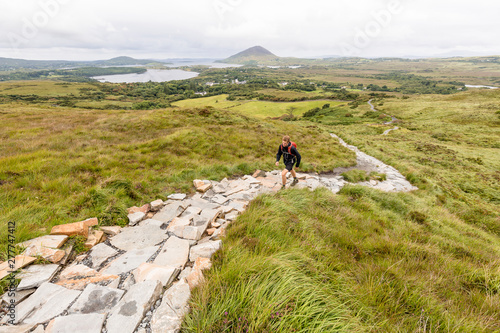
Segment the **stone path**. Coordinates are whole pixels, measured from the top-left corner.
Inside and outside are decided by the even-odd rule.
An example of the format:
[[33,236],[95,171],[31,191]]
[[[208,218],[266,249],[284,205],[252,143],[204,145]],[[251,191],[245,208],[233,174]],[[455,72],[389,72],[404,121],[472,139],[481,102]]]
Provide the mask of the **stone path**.
[[[398,119],[391,115],[384,115],[389,116],[391,117],[391,121],[385,122],[382,124],[387,125],[391,124],[394,122],[398,120]],[[377,111],[371,102],[373,100],[371,99],[366,103],[368,103],[372,111],[377,112],[378,112],[378,109]],[[396,127],[392,129],[384,132],[383,135],[387,135],[391,130],[396,130],[400,128]]]
[[[219,182],[204,180],[193,180],[198,193],[191,197],[181,194],[172,194],[167,201],[156,200],[145,206],[129,208],[129,226],[124,228],[116,227],[100,227],[96,218],[53,227],[51,235],[44,236],[19,244],[34,256],[41,256],[53,263],[46,265],[29,265],[36,258],[26,255],[16,256],[16,268],[27,266],[18,276],[21,280],[14,297],[3,296],[3,306],[7,313],[0,316],[0,332],[29,332],[48,333],[61,332],[112,333],[177,332],[187,311],[191,290],[204,280],[203,271],[211,267],[210,257],[222,246],[221,239],[228,225],[244,211],[251,200],[262,193],[277,192],[281,186],[280,170],[269,172],[258,171],[253,175],[232,180],[224,179]],[[347,144],[333,134],[346,147],[355,151],[359,163],[370,163],[382,173],[387,174],[387,182],[366,182],[361,184],[387,191],[407,191],[416,189],[393,168]],[[295,187],[314,189],[322,185],[336,194],[346,183],[342,177],[323,177],[318,175],[298,174],[300,181]],[[87,237],[86,246],[90,248],[88,252],[75,258],[70,257],[71,249],[61,249],[69,236],[76,234]],[[16,304],[15,311],[9,313],[7,304]],[[0,273],[5,275],[10,272],[1,265]]]

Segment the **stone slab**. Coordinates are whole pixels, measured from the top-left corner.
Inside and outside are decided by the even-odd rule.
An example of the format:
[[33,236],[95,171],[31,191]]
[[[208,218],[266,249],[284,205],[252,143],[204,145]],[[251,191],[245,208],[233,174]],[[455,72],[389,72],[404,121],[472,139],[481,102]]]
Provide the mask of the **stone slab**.
[[122,228],[123,227],[117,226],[101,226],[100,228],[106,235],[110,236],[114,236],[120,233]]
[[112,245],[118,248],[126,251],[134,249],[141,249],[153,246],[160,243],[168,238],[166,231],[155,225],[143,225],[145,226],[140,226],[125,228],[123,228],[121,233],[111,238],[110,241]]
[[159,199],[152,201],[150,204],[151,211],[155,212],[161,209],[162,206],[163,208],[164,202],[160,199]]
[[164,222],[150,218],[144,220],[139,223],[139,226],[154,226],[161,227],[161,226],[166,223]]
[[83,290],[88,284],[93,283],[97,283],[113,281],[119,277],[117,275],[100,273],[93,269],[81,264],[75,264],[65,268],[58,277],[55,284],[63,286],[70,289]]
[[12,271],[16,271],[21,268],[27,266],[33,262],[38,258],[22,255],[17,255],[17,256],[6,261],[1,264],[0,265],[0,280],[11,273]]
[[159,246],[154,246],[141,249],[137,249],[128,251],[119,257],[114,260],[104,268],[101,272],[104,274],[113,274],[120,275],[118,274],[126,273],[136,268],[141,264],[149,259],[159,248]]
[[119,253],[118,251],[104,243],[100,243],[92,248],[89,254],[89,257],[92,263],[91,264],[91,268],[95,269],[100,267],[102,263],[104,263],[107,259],[116,255]]
[[26,289],[35,288],[48,281],[52,279],[59,269],[59,265],[55,264],[48,265],[33,265],[22,271],[17,277],[22,279],[18,286],[16,290],[22,290]]
[[169,222],[174,218],[178,216],[184,211],[183,205],[180,201],[177,201],[173,202],[166,205],[157,213],[153,216],[153,219],[164,222]]
[[84,220],[80,222],[71,223],[67,224],[57,225],[52,228],[50,234],[53,235],[68,235],[66,236],[78,235],[85,236],[83,237],[88,238],[89,226]]
[[47,282],[41,285],[29,298],[19,304],[16,310],[16,316],[15,323],[19,322],[27,324],[34,324],[43,323],[59,315],[68,308],[71,303],[80,295],[81,291],[72,290]]
[[189,309],[188,303],[190,296],[190,290],[188,284],[183,280],[181,280],[168,289],[163,296],[162,301],[160,305],[153,314],[150,325],[152,333],[170,333],[179,332],[183,317],[188,313]]
[[2,300],[4,302],[8,304],[12,303],[17,305],[18,304],[24,300],[36,291],[36,288],[30,288],[32,289],[27,289],[19,291],[20,290],[16,290],[15,293],[11,293],[11,297],[9,297],[9,292],[7,292],[3,295]]
[[162,286],[160,282],[156,281],[146,281],[133,285],[130,288],[120,301],[113,309],[108,316],[106,327],[107,333],[133,333],[141,322],[146,313],[159,297],[162,291]]
[[183,269],[187,262],[188,261],[190,245],[189,246],[189,241],[172,236],[166,242],[155,259],[154,264],[165,266],[177,267]]
[[146,214],[147,213],[141,212],[134,212],[136,213],[128,214],[127,216],[129,220],[129,225],[133,226],[145,218]]
[[160,282],[163,287],[169,286],[173,281],[176,277],[180,271],[180,269],[176,267],[164,266],[148,263],[142,263],[138,268],[133,271],[134,278],[137,283],[149,280],[155,280]]
[[198,240],[201,238],[202,234],[200,231],[199,227],[193,226],[178,226],[173,229],[173,231],[174,235],[180,238],[181,238],[189,240]]
[[38,246],[42,246],[52,248],[59,248],[67,241],[68,237],[67,235],[46,235],[44,236],[38,237],[18,244],[16,245],[26,248],[33,245]]
[[117,289],[106,286],[100,286],[93,284],[88,284],[85,288],[75,303],[70,308],[68,312],[72,314],[74,313],[83,314],[95,313],[106,314],[111,311],[114,306],[119,302],[125,292],[124,290]]
[[167,197],[168,199],[175,200],[184,200],[187,196],[186,194],[180,193],[174,193],[176,194],[172,194]]
[[169,224],[166,230],[168,231],[166,232],[174,232],[178,227],[182,227],[190,225],[193,217],[192,215],[188,215],[190,216],[180,217],[175,217]]
[[[0,326],[0,333],[26,333],[31,332],[31,330],[36,326],[32,324],[23,324],[25,325],[7,326]],[[43,330],[43,325],[42,328]]]
[[45,330],[45,333],[101,333],[102,329],[106,316],[105,314],[90,313],[92,314],[74,314],[66,316],[61,316],[54,319],[50,322]]
[[216,240],[218,241],[209,241],[205,243],[194,246],[190,249],[189,260],[193,262],[199,257],[206,258],[210,258],[212,255],[214,253],[221,248],[222,244],[221,240]]
[[40,257],[53,263],[57,263],[63,259],[66,254],[65,251],[47,247],[43,246],[32,245],[28,247],[27,247],[23,253],[24,255],[32,257]]

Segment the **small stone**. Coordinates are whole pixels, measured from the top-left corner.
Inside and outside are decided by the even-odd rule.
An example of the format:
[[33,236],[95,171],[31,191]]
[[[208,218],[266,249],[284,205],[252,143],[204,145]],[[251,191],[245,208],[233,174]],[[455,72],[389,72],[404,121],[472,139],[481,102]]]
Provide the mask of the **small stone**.
[[158,200],[153,201],[150,203],[150,207],[151,211],[155,212],[159,210],[163,207],[164,203],[161,199],[156,199]]
[[212,236],[213,234],[217,229],[213,228],[209,228],[211,229],[207,229],[206,231],[209,236]]
[[133,226],[135,225],[142,220],[143,220],[146,215],[146,213],[142,212],[134,212],[136,213],[129,214],[128,217],[129,221],[129,225]]
[[91,249],[93,247],[106,239],[106,238],[104,235],[104,231],[98,230],[92,230],[87,240],[84,245],[87,249]]
[[176,193],[174,194],[172,194],[167,197],[168,199],[175,200],[184,200],[187,196],[186,194]]
[[147,214],[150,210],[150,204],[145,204],[144,206],[138,207],[134,206],[127,209],[128,214],[133,214],[139,212],[143,212],[141,213]]
[[110,236],[114,236],[121,232],[122,227],[118,226],[101,226],[100,228],[106,235]]
[[68,236],[77,235],[85,236],[83,237],[88,238],[89,228],[93,223],[94,219],[87,220],[73,223],[58,225],[54,226],[51,230],[50,235],[66,235]]
[[212,222],[211,225],[213,228],[219,228],[221,225],[221,223],[216,222]]

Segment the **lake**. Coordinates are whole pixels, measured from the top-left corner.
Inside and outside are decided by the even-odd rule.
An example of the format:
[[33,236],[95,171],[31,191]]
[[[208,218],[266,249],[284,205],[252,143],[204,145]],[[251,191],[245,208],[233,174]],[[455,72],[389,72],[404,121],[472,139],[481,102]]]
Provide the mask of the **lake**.
[[149,82],[149,81],[156,82],[164,82],[168,81],[189,79],[198,76],[199,73],[186,71],[175,69],[167,70],[149,69],[145,72],[140,74],[135,73],[99,76],[91,77],[101,82],[122,83]]

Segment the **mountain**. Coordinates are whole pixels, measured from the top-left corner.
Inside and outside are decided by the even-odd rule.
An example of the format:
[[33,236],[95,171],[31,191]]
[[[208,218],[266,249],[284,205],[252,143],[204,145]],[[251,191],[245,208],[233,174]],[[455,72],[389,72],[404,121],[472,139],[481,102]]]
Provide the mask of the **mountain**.
[[259,62],[264,61],[277,60],[280,58],[261,46],[255,46],[250,48],[229,57],[218,62],[237,64],[245,64]]
[[145,65],[155,63],[163,63],[162,61],[158,61],[145,59],[135,59],[130,57],[122,56],[121,57],[117,57],[107,60],[85,61],[48,60],[31,60],[8,58],[4,58],[0,57],[0,70],[36,69],[35,70],[64,68],[73,67],[82,67],[105,66],[120,66]]

